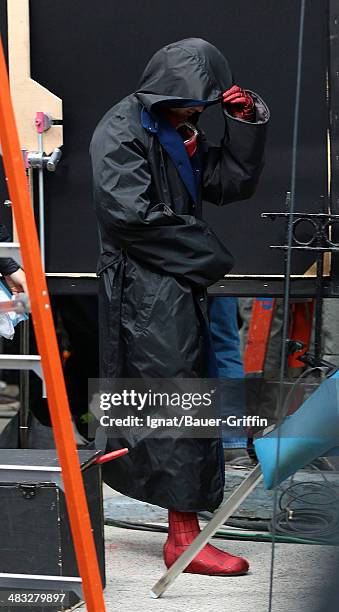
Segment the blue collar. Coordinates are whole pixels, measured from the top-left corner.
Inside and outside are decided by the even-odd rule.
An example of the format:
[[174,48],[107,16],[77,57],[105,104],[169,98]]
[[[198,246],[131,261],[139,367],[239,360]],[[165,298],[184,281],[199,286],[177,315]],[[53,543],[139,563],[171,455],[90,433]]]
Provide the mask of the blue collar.
[[161,117],[154,118],[144,106],[141,111],[141,122],[143,127],[148,131],[157,135],[160,143],[172,160],[181,178],[195,203],[198,204],[198,196],[197,183],[195,177],[193,168],[182,139],[175,128],[174,128]]

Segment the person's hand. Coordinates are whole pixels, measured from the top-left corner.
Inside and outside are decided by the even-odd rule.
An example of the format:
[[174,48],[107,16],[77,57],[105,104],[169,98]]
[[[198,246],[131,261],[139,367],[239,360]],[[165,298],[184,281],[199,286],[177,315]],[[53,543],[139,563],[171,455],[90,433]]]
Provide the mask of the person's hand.
[[16,295],[23,292],[28,294],[26,278],[25,273],[20,267],[18,270],[11,274],[4,277],[9,288],[13,295]]
[[253,121],[255,117],[255,113],[254,102],[252,96],[247,92],[246,92],[238,86],[234,84],[229,90],[225,91],[222,95],[222,102],[226,107],[228,111],[231,115],[235,117],[249,122]]

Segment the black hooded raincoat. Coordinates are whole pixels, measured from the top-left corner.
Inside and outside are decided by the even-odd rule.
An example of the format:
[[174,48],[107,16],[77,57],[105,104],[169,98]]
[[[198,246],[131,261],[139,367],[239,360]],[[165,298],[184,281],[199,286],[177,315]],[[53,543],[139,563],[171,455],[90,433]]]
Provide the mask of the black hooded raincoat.
[[[260,97],[251,91],[256,107],[256,122],[250,123],[234,118],[224,110],[225,132],[219,146],[211,146],[199,129],[198,148],[202,168],[197,200],[193,199],[183,179],[179,161],[173,159],[160,143],[157,132],[157,105],[166,103],[175,107],[190,100],[220,103],[221,93],[232,86],[232,75],[227,61],[215,47],[203,40],[191,38],[168,45],[155,54],[145,69],[137,92],[126,97],[106,113],[95,130],[90,149],[93,171],[95,209],[99,224],[101,251],[98,269],[100,280],[100,311],[101,376],[107,378],[190,378],[206,375],[203,354],[201,320],[207,320],[205,289],[232,269],[233,257],[199,215],[202,199],[218,206],[250,197],[254,192],[262,169],[268,109]],[[108,440],[108,451],[126,446],[131,450],[128,455],[104,467],[104,479],[113,488],[134,498],[179,511],[215,510],[223,498],[223,467],[219,440],[174,438],[150,439],[134,435],[128,439]]]

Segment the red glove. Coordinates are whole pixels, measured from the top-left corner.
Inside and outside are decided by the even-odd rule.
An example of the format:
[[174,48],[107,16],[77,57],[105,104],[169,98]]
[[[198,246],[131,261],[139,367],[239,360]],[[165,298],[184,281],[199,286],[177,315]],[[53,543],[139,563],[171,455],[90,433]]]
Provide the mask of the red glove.
[[255,108],[253,99],[251,95],[243,90],[239,86],[235,85],[230,88],[222,94],[223,98],[222,102],[226,106],[228,111],[231,115],[235,117],[249,122],[254,121],[255,117]]

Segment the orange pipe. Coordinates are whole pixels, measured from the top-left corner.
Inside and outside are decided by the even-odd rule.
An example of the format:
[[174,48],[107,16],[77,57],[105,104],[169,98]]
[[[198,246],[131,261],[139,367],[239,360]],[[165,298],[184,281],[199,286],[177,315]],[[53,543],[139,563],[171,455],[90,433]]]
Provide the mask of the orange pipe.
[[292,340],[299,341],[304,344],[304,348],[290,355],[288,359],[288,366],[291,368],[301,368],[306,366],[298,359],[302,356],[310,349],[310,345],[312,333],[313,320],[315,304],[315,300],[300,302],[292,304],[291,308],[292,312],[292,321],[289,332],[289,338]]
[[254,298],[253,303],[248,333],[247,341],[244,354],[244,369],[246,374],[259,374],[263,375],[270,336],[271,329],[276,303],[274,299],[270,298]]
[[11,99],[7,70],[2,43],[0,38],[0,137],[3,153],[3,159],[8,182],[9,192],[13,207],[24,267],[27,279],[34,328],[46,385],[49,408],[57,450],[62,471],[67,506],[78,565],[82,581],[84,595],[88,612],[105,612],[105,607],[99,570],[89,514],[72,425],[71,417],[53,320],[45,275],[42,266],[37,233],[25,173],[22,154]]

